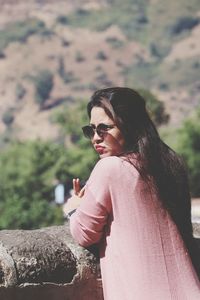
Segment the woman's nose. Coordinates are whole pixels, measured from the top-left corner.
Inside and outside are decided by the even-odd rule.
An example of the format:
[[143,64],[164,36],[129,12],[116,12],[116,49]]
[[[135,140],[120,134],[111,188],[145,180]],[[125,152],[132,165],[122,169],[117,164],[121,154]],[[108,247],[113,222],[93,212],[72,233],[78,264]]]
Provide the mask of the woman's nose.
[[98,143],[102,141],[103,141],[103,137],[102,137],[99,135],[98,134],[96,130],[95,129],[94,135],[92,139],[92,143]]

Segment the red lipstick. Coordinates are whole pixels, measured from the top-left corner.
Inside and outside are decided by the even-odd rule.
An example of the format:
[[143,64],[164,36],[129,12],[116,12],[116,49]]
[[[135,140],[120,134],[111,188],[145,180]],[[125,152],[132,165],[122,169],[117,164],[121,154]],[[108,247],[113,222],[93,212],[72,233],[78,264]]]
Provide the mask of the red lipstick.
[[104,152],[105,148],[106,147],[99,146],[95,146],[95,150],[100,154],[102,154]]

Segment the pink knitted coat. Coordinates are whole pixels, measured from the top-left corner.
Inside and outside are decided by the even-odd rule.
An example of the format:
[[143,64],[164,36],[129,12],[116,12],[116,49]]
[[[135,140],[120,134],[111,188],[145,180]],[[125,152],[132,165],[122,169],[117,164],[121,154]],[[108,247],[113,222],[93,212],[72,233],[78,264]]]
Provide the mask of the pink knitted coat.
[[70,222],[71,233],[76,241],[84,247],[98,242],[100,253],[100,260],[102,276],[104,296],[104,300],[195,300],[200,299],[200,284],[182,240],[178,231],[165,209],[163,209],[161,203],[152,189],[144,184],[139,174],[133,165],[121,158],[115,156],[111,156],[102,159],[96,164],[86,185],[85,193],[79,207],[72,216]]

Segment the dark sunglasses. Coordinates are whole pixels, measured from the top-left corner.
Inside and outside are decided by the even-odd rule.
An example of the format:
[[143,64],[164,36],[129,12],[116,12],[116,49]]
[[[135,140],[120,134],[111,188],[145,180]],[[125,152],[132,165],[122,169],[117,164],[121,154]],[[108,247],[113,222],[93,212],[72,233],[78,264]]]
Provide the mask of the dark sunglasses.
[[94,136],[96,130],[97,133],[101,138],[105,136],[109,130],[115,127],[115,125],[108,125],[101,123],[96,127],[93,125],[87,125],[83,127],[82,128],[83,133],[86,138],[92,139]]

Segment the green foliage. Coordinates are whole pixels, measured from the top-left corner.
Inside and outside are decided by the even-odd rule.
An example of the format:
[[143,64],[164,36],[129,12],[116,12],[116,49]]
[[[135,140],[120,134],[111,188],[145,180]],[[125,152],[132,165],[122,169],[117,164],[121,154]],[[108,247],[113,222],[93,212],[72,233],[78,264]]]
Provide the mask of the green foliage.
[[197,55],[196,57],[192,57],[187,59],[188,60],[177,60],[166,65],[160,65],[159,70],[159,76],[156,77],[158,78],[154,78],[154,82],[156,79],[158,83],[164,83],[172,89],[183,87],[185,88],[190,85],[193,84],[198,81],[200,69],[199,58]]
[[153,1],[143,0],[139,1],[127,0],[122,1],[118,0],[107,1],[106,7],[102,7],[101,9],[88,11],[81,9],[77,10],[71,14],[58,17],[57,22],[63,25],[83,28],[84,27],[91,28],[89,29],[103,31],[113,25],[117,25],[124,32],[127,37],[141,42],[155,53],[158,59],[161,59],[167,55],[171,48],[172,42],[178,38],[182,38],[180,34],[171,34],[175,32],[187,34],[198,22],[198,17],[193,16],[195,15],[199,8],[199,0],[191,0],[189,4],[187,0],[181,0],[177,1],[171,0],[166,1],[166,0]]
[[107,55],[103,52],[105,51],[100,50],[100,52],[99,50],[96,56],[96,58],[103,61],[108,59]]
[[155,125],[159,126],[168,122],[169,118],[169,116],[167,113],[166,115],[164,103],[157,99],[155,95],[153,95],[150,91],[142,89],[138,89],[139,94],[144,98],[146,102],[147,108],[155,124]]
[[[195,61],[199,60],[199,57],[183,60],[179,63],[174,62],[170,63],[163,62],[163,59],[170,53],[172,45],[191,33],[192,28],[199,23],[199,19],[196,13],[199,7],[199,0],[191,0],[188,4],[188,0],[180,0],[176,1],[172,0],[160,0],[155,3],[147,0],[140,1],[124,0],[126,1],[114,0],[109,0],[107,6],[98,10],[86,11],[80,11],[67,15],[67,22],[63,22],[68,26],[81,27],[87,27],[93,30],[104,30],[110,26],[115,25],[119,26],[128,38],[127,41],[131,39],[137,40],[145,46],[149,51],[152,57],[152,61],[146,62],[138,57],[138,63],[130,62],[129,66],[123,69],[122,73],[125,79],[125,86],[138,86],[146,89],[150,89],[154,86],[163,90],[176,88],[182,86],[187,87],[197,81],[199,70]],[[113,48],[120,47],[120,42],[111,36],[107,36],[107,41]]]
[[159,67],[158,63],[146,63],[142,61],[135,64],[131,64],[127,67],[122,70],[122,74],[124,75],[125,81],[125,85],[128,86],[135,86],[133,87],[139,86],[143,88],[150,89],[155,83],[160,73],[159,72]]
[[182,127],[179,132],[177,151],[183,156],[186,161],[188,167],[190,183],[191,192],[194,197],[199,197],[200,195],[200,121],[199,123],[200,115],[200,108],[199,108],[194,116],[185,121]]
[[128,37],[133,37],[138,36],[138,28],[145,26],[137,20],[140,19],[140,12],[138,14],[135,2],[128,11],[126,6],[123,1],[123,6],[121,2],[120,7],[116,5],[109,7],[105,10],[92,11],[88,11],[87,14],[81,14],[77,11],[74,13],[68,16],[64,19],[64,15],[61,19],[65,20],[62,24],[65,25],[77,27],[88,27],[93,30],[102,31],[106,30],[107,28],[114,24],[119,25]]
[[185,17],[180,17],[172,27],[171,30],[172,34],[179,34],[183,32],[183,31],[187,31],[192,29],[199,24],[200,20],[198,17],[188,16],[183,16]]
[[13,143],[6,147],[4,151],[0,152],[0,179],[0,195],[1,193],[0,208],[1,215],[0,224],[0,229],[13,229],[17,228],[30,229],[56,224],[61,224],[63,220],[60,208],[52,204],[54,197],[54,191],[53,182],[56,179],[66,184],[66,190],[72,189],[72,179],[78,177],[82,180],[87,180],[97,158],[95,153],[89,142],[83,137],[81,127],[88,123],[85,103],[80,103],[65,110],[58,112],[54,118],[54,121],[60,124],[63,130],[63,134],[71,139],[71,142],[66,149],[63,145],[59,145],[54,143],[37,141],[31,142]]
[[154,42],[152,41],[151,43],[150,41],[149,48],[150,52],[153,57],[157,59],[155,60],[160,60],[164,57],[168,55],[170,51],[170,47],[166,45],[162,45],[162,43],[160,44],[156,42],[158,41]]
[[53,87],[53,75],[50,71],[46,70],[40,70],[37,75],[33,77],[33,81],[35,85],[35,101],[39,104],[41,109],[44,107],[44,104],[49,97],[51,91]]
[[0,229],[11,228],[17,228],[30,229],[55,224],[62,224],[62,214],[60,209],[50,204],[53,200],[53,181],[56,177],[57,172],[65,173],[66,178],[68,176],[67,169],[67,159],[64,147],[56,145],[51,143],[36,141],[34,142],[14,143],[0,153],[0,163],[1,167],[0,172],[0,192],[1,196],[0,205],[1,218],[0,221]]
[[[164,1],[166,0],[160,0],[155,3],[149,3],[147,11],[148,11],[147,15],[149,23],[149,25],[144,36],[144,41],[147,46],[153,43],[156,45],[157,49],[160,53],[164,53],[162,57],[164,57],[170,49],[174,41],[176,41],[182,37],[182,35],[172,34],[173,29],[178,29],[180,25],[183,26],[178,20],[189,18],[193,18],[198,10],[199,6],[199,0],[191,0],[188,4],[187,0],[174,1],[172,0]],[[181,30],[180,33],[182,32],[186,35],[189,34],[189,30],[187,31]]]
[[113,24],[115,24],[122,28],[123,31],[129,36],[138,36],[139,31],[145,26],[147,22],[146,13],[146,7],[148,7],[148,0],[138,1],[134,1],[126,0],[122,2],[117,0],[118,1],[112,1],[112,3],[104,9],[91,11],[88,11],[81,9],[76,10],[75,12],[67,16],[62,15],[56,20],[63,25],[79,27],[88,27],[94,30],[104,30]]
[[5,48],[11,43],[17,41],[23,43],[28,39],[28,37],[34,34],[41,32],[45,29],[45,24],[37,19],[31,19],[24,21],[20,21],[13,23],[9,24],[6,28],[0,31],[0,52]]
[[68,171],[73,175],[72,179],[77,177],[84,181],[86,181],[88,178],[97,160],[97,156],[94,151],[91,145],[91,144],[83,141],[79,143],[79,145],[74,146],[67,150],[66,154],[68,158],[70,161],[70,165],[68,169]]
[[15,92],[16,98],[16,100],[20,100],[24,97],[26,93],[26,89],[24,87],[21,83],[18,83],[16,86]]
[[3,53],[2,49],[0,49],[0,59],[4,59],[6,56],[4,52]]
[[72,143],[76,144],[80,142],[83,138],[81,127],[88,123],[88,119],[86,111],[86,103],[82,101],[79,103],[75,103],[74,105],[65,107],[55,113],[53,117],[53,121],[61,126],[63,133],[63,134],[67,135],[70,139]]
[[11,124],[12,124],[14,120],[14,115],[13,110],[14,109],[10,108],[6,110],[2,117],[2,119],[3,123],[7,126],[11,126]]
[[6,127],[4,132],[0,135],[0,152],[3,148],[4,150],[7,146],[9,144],[14,140],[15,140],[15,135],[18,129],[17,128],[17,127],[11,125],[14,123],[12,123]]
[[65,66],[64,60],[62,56],[59,57],[58,68],[58,73],[63,80],[65,84],[71,83],[72,82],[76,80],[76,79],[72,71],[66,71]]
[[86,102],[81,102],[69,107],[64,108],[56,113],[55,113],[53,117],[53,121],[61,126],[63,134],[70,142],[67,148],[67,156],[70,162],[70,165],[68,169],[69,173],[76,177],[79,177],[85,181],[88,177],[94,165],[97,160],[97,156],[94,151],[89,140],[84,137],[82,131],[82,126],[88,124],[88,119],[86,111]]
[[1,217],[0,224],[0,229],[32,229],[44,227],[49,225],[58,224],[56,225],[62,224],[62,214],[60,208],[51,206],[45,201],[41,201],[34,199],[30,196],[28,200],[13,194],[13,196],[8,199],[4,202],[1,201],[0,206]]
[[68,25],[69,23],[68,17],[64,15],[61,15],[57,17],[56,22],[61,24],[64,25]]
[[77,51],[75,57],[76,62],[80,63],[86,60],[85,59],[85,58],[83,54],[79,51]]
[[[200,66],[199,62],[199,58],[198,56],[192,57],[185,60],[178,60],[170,62],[166,64],[165,63],[161,64],[157,61],[152,63],[140,62],[131,64],[127,67],[123,68],[122,73],[125,79],[125,85],[128,86],[141,87],[147,89],[151,89],[153,86],[163,90],[166,89],[176,89],[182,87],[186,88],[198,81],[199,75]],[[155,55],[159,56],[160,54],[158,53]]]
[[114,36],[112,37],[110,37],[106,38],[106,42],[111,45],[111,46],[113,49],[117,49],[122,47],[124,46],[124,42],[116,37]]
[[158,128],[159,133],[163,141],[173,149],[177,151],[178,147],[178,141],[179,133],[179,129],[173,126],[165,125]]

